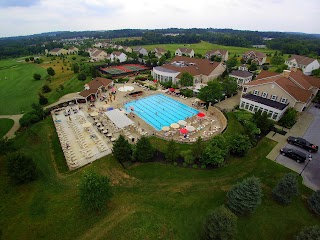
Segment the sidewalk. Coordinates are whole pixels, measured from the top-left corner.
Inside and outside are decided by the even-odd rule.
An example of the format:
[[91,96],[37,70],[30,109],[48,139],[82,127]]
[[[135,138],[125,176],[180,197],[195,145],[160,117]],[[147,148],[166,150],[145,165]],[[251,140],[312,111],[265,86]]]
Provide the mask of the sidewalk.
[[20,118],[24,115],[22,114],[18,114],[20,115],[0,115],[0,118],[5,118],[12,119],[14,121],[14,125],[12,127],[4,136],[4,138],[6,138],[10,139],[14,137],[15,137],[15,132],[20,128],[20,124],[19,122]]

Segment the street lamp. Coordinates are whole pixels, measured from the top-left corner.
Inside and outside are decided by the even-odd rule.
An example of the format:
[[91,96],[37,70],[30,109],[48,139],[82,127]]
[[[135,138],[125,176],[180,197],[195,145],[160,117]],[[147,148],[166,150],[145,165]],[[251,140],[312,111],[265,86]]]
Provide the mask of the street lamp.
[[299,176],[301,176],[303,172],[308,165],[312,159],[311,155],[309,153],[308,162],[307,163],[299,174]]

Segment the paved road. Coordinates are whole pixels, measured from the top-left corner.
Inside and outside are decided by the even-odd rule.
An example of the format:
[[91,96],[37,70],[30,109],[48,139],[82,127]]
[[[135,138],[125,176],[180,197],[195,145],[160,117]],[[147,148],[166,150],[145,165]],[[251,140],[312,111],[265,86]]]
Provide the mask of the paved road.
[[22,114],[18,114],[20,115],[0,115],[0,118],[6,118],[14,120],[14,124],[10,130],[4,135],[4,138],[8,138],[9,139],[14,137],[15,136],[15,132],[20,128],[20,124],[19,122],[20,118],[24,115]]
[[[308,186],[315,190],[320,190],[320,152],[317,153],[312,153],[312,160],[307,166],[302,174],[303,177]],[[310,142],[320,146],[320,110],[313,106],[308,109],[308,113],[313,114],[314,118],[306,132],[301,136],[306,139]],[[279,155],[276,160],[280,163],[289,168],[299,173],[300,173],[305,166],[306,166],[307,162],[300,164],[289,158]],[[306,150],[300,148],[286,143],[285,147],[294,148],[306,153],[309,154]]]

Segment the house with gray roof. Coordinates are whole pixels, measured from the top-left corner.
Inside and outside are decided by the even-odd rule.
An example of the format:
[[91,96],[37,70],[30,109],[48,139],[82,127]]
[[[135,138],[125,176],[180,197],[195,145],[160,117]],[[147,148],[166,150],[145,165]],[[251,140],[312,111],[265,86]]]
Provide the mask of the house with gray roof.
[[300,68],[305,75],[311,75],[312,71],[320,68],[320,65],[317,59],[315,59],[303,56],[296,55],[292,55],[285,63],[290,69],[295,68]]

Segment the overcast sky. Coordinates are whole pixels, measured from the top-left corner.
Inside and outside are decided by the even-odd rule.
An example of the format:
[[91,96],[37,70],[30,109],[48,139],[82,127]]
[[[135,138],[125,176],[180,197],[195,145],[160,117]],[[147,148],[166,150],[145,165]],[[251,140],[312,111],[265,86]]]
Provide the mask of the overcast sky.
[[320,0],[267,0],[263,1],[257,0],[141,0],[0,0],[0,37],[26,35],[45,32],[59,31],[108,30],[130,28],[144,28],[153,29],[174,27],[185,28],[205,28],[209,27],[216,28],[229,28],[245,30],[276,31],[284,31],[314,33],[320,33]]

